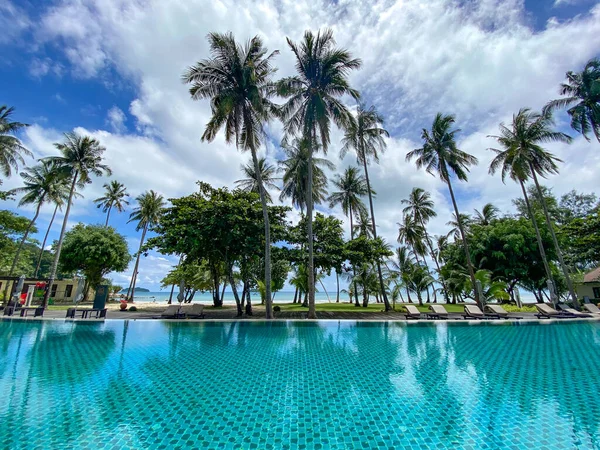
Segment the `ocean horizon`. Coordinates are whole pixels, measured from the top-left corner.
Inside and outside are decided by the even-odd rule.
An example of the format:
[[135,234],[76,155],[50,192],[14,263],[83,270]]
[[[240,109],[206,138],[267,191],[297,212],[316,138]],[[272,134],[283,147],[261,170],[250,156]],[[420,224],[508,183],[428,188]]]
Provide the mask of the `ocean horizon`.
[[[171,294],[170,290],[165,291],[135,292],[134,301],[137,302],[164,303],[168,301]],[[294,291],[279,291],[275,293],[274,302],[292,302],[294,297]],[[326,292],[315,292],[315,302],[336,302],[336,293],[329,293],[329,297]],[[201,293],[197,292],[193,298],[192,302],[205,303],[212,303],[213,300],[212,293],[208,292]],[[236,303],[232,291],[225,291],[223,298],[224,303]],[[253,303],[260,303],[260,294],[257,292],[251,292],[251,299]],[[340,302],[349,302],[349,297],[347,293],[340,293]],[[178,291],[173,291],[172,302],[177,301]],[[119,294],[125,294],[126,290],[119,292]]]

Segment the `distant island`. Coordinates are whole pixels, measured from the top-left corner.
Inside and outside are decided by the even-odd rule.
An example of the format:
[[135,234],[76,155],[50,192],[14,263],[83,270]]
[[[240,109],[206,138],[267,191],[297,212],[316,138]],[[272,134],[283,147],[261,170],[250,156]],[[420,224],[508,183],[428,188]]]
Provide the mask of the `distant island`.
[[[134,290],[134,292],[150,292],[150,290],[145,288],[140,287],[136,287]],[[127,293],[127,289],[123,289],[120,293]]]

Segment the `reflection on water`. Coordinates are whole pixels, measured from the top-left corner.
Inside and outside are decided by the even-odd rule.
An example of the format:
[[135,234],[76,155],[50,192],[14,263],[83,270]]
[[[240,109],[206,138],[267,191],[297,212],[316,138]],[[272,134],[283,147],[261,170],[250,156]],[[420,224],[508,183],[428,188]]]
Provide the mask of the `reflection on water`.
[[598,448],[600,407],[600,325],[594,322],[578,323],[469,326],[465,324],[410,325],[386,323],[261,323],[239,322],[221,323],[131,322],[80,323],[0,321],[0,418],[9,428],[0,438],[0,448],[64,447],[68,442],[76,446],[96,446],[106,442],[115,447],[145,448],[160,445],[171,447],[294,448],[404,447],[457,448]]

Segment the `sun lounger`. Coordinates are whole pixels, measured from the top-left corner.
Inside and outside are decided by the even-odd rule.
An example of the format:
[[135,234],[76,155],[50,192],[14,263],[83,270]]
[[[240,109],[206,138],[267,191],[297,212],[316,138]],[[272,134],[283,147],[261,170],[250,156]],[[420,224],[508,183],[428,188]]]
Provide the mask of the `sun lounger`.
[[185,317],[185,313],[181,313],[181,307],[178,305],[169,305],[166,309],[166,310],[162,312],[160,316],[156,317],[157,318],[167,319],[170,318],[176,319],[177,318],[181,318]]
[[569,314],[573,316],[580,317],[593,317],[590,315],[576,310],[576,309],[572,308],[565,304],[560,303],[562,304],[558,304],[560,311],[561,312],[565,314]]
[[404,305],[405,310],[406,308],[406,313],[404,314],[407,320],[410,319],[421,319],[421,313],[417,307],[413,305]]
[[185,314],[185,318],[203,318],[205,317],[203,313],[204,305],[198,304],[190,304],[192,305],[182,307],[181,309],[181,313]]
[[429,308],[437,318],[445,320],[446,319],[448,319],[448,313],[444,306],[440,304],[430,304]]
[[480,308],[476,305],[464,305],[464,312],[463,317],[466,319],[470,318],[471,319],[476,319],[480,320],[485,319],[498,319],[501,317],[497,314],[486,314],[482,312]]
[[555,310],[555,309],[548,305],[543,303],[536,303],[535,305],[538,311],[536,315],[539,319],[546,318],[572,318],[577,316],[559,311]]
[[23,317],[27,317],[29,312],[33,311],[34,315],[34,317],[43,316],[44,310],[44,308],[40,306],[35,306],[31,307],[25,307],[21,308],[20,316]]
[[585,310],[594,315],[600,315],[600,309],[595,305],[591,303],[584,303],[583,306]]
[[508,312],[500,305],[496,305],[489,304],[485,305],[485,310],[504,319],[522,319],[522,317],[514,317],[516,316],[509,317]]

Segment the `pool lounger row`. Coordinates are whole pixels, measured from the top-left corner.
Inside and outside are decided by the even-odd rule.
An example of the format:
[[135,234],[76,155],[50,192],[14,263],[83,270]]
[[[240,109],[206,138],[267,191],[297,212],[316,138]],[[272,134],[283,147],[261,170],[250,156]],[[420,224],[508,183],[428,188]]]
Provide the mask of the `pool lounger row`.
[[168,306],[166,310],[162,312],[160,316],[155,316],[152,318],[169,319],[192,318],[203,318],[205,317],[203,313],[204,305],[198,304],[192,304],[184,306],[176,305],[172,305]]
[[556,310],[550,306],[544,303],[535,305],[538,311],[536,315],[539,319],[546,318],[589,318],[593,317],[593,315],[580,312],[563,304],[559,304],[560,311]]

